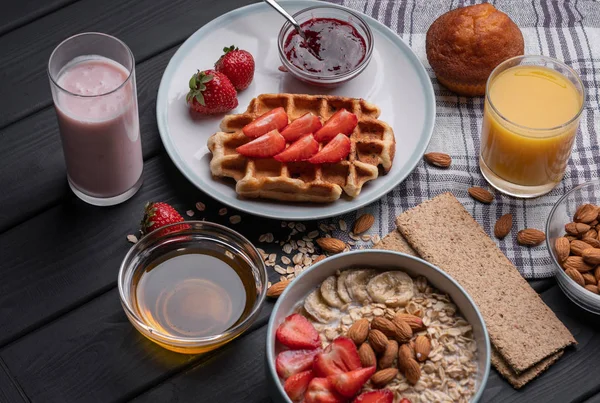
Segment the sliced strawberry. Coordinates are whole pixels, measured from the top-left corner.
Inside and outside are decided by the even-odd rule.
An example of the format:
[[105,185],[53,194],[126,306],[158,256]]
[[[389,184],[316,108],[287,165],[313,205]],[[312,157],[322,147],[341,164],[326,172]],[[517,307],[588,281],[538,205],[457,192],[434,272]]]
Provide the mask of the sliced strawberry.
[[411,401],[410,400],[406,398],[402,398],[399,403],[411,403]]
[[337,135],[328,143],[315,155],[309,159],[309,162],[316,164],[327,163],[333,163],[338,162],[347,157],[351,149],[351,140],[345,135],[341,133]]
[[284,128],[288,123],[288,117],[283,107],[278,107],[260,116],[252,122],[243,127],[242,131],[247,137],[256,138],[261,136],[275,129],[280,130]]
[[243,145],[236,148],[236,151],[242,155],[253,158],[268,158],[278,154],[285,149],[286,144],[285,140],[281,135],[278,130],[273,130]]
[[324,351],[316,355],[313,367],[316,376],[325,377],[352,371],[361,368],[361,363],[356,346],[353,341],[348,338],[342,336],[335,339],[330,345],[326,347]]
[[293,142],[305,135],[314,133],[320,129],[321,129],[322,125],[319,118],[311,113],[309,112],[291,122],[281,133],[285,138],[289,142]]
[[[355,398],[352,403],[393,403],[394,399],[394,394],[388,389],[382,389],[375,391],[367,392],[363,393]],[[402,400],[400,403],[404,403]]]
[[278,375],[284,379],[312,368],[315,355],[321,351],[321,349],[316,349],[312,350],[292,350],[284,351],[278,354],[276,360],[276,368]]
[[328,378],[338,393],[346,397],[352,397],[358,393],[366,382],[367,382],[376,371],[376,367],[374,366],[364,368],[360,368],[352,371],[330,376]]
[[342,108],[329,118],[323,127],[315,133],[315,139],[319,142],[327,142],[340,133],[348,135],[352,132],[358,123],[358,119],[356,115]]
[[276,332],[276,339],[282,344],[292,349],[316,349],[321,347],[321,341],[318,333],[312,324],[303,316],[299,314],[293,314],[284,319],[283,323],[279,326]]
[[303,372],[298,373],[290,377],[285,381],[284,385],[284,389],[289,397],[294,402],[301,402],[307,389],[310,382],[314,377],[312,370],[308,370]]
[[319,143],[315,140],[313,136],[309,134],[296,141],[292,144],[286,149],[274,157],[277,160],[283,162],[298,161],[302,161],[307,160],[317,154],[319,150]]
[[327,378],[313,378],[310,382],[304,397],[306,403],[342,403],[347,402],[345,398],[337,393]]

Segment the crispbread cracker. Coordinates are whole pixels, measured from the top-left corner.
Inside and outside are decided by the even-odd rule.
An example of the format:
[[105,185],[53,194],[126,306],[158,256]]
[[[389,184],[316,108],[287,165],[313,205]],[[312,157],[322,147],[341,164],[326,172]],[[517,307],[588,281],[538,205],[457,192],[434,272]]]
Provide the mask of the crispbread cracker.
[[414,256],[419,257],[415,251],[400,233],[398,230],[394,230],[387,235],[379,242],[373,246],[373,249],[381,249],[402,252]]
[[472,297],[482,313],[493,344],[515,374],[519,374],[555,353],[576,342],[570,332],[543,301],[457,199],[451,193],[445,193],[425,202],[414,208],[405,212],[397,218],[397,224],[401,233],[420,256],[445,271],[461,284]]
[[517,375],[509,366],[500,354],[492,346],[491,363],[498,371],[515,389],[519,389],[526,384],[538,376],[559,359],[564,353],[564,351],[560,351],[553,354],[544,359],[533,366]]

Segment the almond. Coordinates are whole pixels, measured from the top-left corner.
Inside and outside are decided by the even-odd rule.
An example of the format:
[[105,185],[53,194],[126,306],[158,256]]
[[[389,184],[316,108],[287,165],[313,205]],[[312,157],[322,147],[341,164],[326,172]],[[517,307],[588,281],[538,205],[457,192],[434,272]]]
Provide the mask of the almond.
[[379,361],[379,368],[382,369],[388,368],[392,366],[397,356],[398,352],[398,343],[394,340],[389,340],[387,347]]
[[394,337],[399,343],[403,343],[407,342],[412,338],[413,334],[412,329],[408,323],[397,317],[393,317],[392,321],[395,326],[396,330]]
[[509,233],[512,227],[513,223],[513,218],[512,214],[505,214],[498,219],[494,227],[494,234],[496,238],[503,239]]
[[596,279],[597,283],[600,283],[600,266],[598,267],[594,270],[594,275]]
[[398,374],[398,370],[395,368],[387,368],[378,371],[371,377],[371,381],[374,385],[378,387],[382,387],[386,385],[396,378]]
[[571,251],[570,248],[571,248],[571,244],[567,238],[563,237],[560,237],[555,240],[555,253],[559,262],[563,262],[569,255]]
[[574,216],[573,220],[576,222],[580,222],[588,224],[592,222],[597,219],[598,215],[598,207],[592,204],[584,204],[579,206]]
[[360,234],[370,229],[373,224],[375,220],[375,217],[371,214],[366,213],[360,216],[356,221],[353,227],[353,233],[356,234]]
[[586,232],[582,235],[583,240],[584,239],[588,238],[597,239],[598,235],[598,232],[593,228],[592,228]]
[[286,287],[290,284],[290,280],[284,280],[279,282],[272,285],[267,290],[266,296],[272,298],[277,298],[282,294]]
[[597,286],[595,285],[587,285],[586,284],[585,289],[595,294],[599,294],[599,290]]
[[574,281],[581,286],[585,286],[585,282],[583,277],[581,273],[575,269],[571,268],[565,269],[565,273]]
[[579,236],[587,232],[591,227],[588,225],[583,223],[579,223],[571,222],[572,223],[567,223],[565,226],[565,231],[570,235],[575,236]]
[[402,365],[410,359],[414,359],[415,355],[414,351],[409,344],[403,344],[399,347],[398,356],[398,365],[401,370],[403,367]]
[[389,338],[394,338],[397,332],[396,325],[392,321],[387,319],[383,317],[376,317],[371,321],[371,325],[372,329],[375,329],[380,331]]
[[369,330],[369,321],[364,318],[358,320],[352,324],[352,326],[348,329],[347,333],[347,337],[351,339],[358,347],[365,342],[368,336]]
[[334,238],[320,238],[316,240],[316,241],[319,246],[326,252],[332,253],[334,254],[342,252],[346,248],[346,244],[342,241],[338,239]]
[[419,317],[418,316],[405,313],[397,313],[394,317],[407,323],[413,331],[413,333],[419,331],[423,330],[425,329],[425,325],[423,324],[423,320]]
[[368,343],[363,343],[358,350],[360,360],[363,367],[367,367],[376,366],[377,362],[375,353],[372,348]]
[[563,267],[565,270],[572,269],[576,270],[581,273],[590,271],[595,268],[585,263],[582,257],[578,256],[569,256],[563,263]]
[[598,282],[596,281],[595,277],[592,273],[588,272],[589,273],[583,273],[582,276],[586,285],[597,285]]
[[[596,227],[598,224],[599,222],[597,218],[596,220],[595,220],[590,223],[587,224],[590,225],[592,227]],[[597,227],[596,229],[598,230]]]
[[410,359],[404,364],[403,368],[403,372],[409,384],[414,385],[418,382],[421,376],[421,371],[419,363],[415,359]]
[[592,266],[596,266],[596,265],[600,264],[600,249],[593,248],[589,248],[589,249],[584,250],[582,254],[582,257],[585,263]]
[[424,154],[424,159],[428,164],[439,167],[443,168],[447,168],[451,166],[452,158],[448,154],[437,152],[432,152]]
[[571,254],[579,256],[581,256],[586,249],[593,248],[590,244],[581,240],[575,240],[570,243],[570,250]]
[[517,237],[517,242],[522,245],[527,246],[536,246],[542,243],[545,239],[545,235],[542,231],[532,228],[528,228],[522,230],[518,232]]
[[382,353],[387,349],[388,339],[385,334],[378,330],[372,328],[368,335],[368,339],[369,343],[374,351],[378,353]]
[[415,340],[415,353],[416,359],[420,362],[424,362],[428,358],[431,351],[431,343],[428,337],[422,335],[418,335]]
[[575,236],[569,235],[570,234],[566,234],[563,236],[569,240],[569,242],[570,242],[574,240],[579,239]]
[[590,238],[584,238],[583,237],[582,242],[584,242],[595,248],[600,248],[600,242],[598,239]]
[[494,196],[488,191],[480,187],[472,187],[468,189],[468,191],[469,195],[476,200],[486,204],[490,204],[494,200]]

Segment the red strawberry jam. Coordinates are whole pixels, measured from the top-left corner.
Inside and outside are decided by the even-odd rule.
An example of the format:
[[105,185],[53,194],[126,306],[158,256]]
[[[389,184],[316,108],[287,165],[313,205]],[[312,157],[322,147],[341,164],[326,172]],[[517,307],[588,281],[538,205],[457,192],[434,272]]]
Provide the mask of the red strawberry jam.
[[313,73],[320,73],[325,76],[333,76],[343,74],[351,71],[362,62],[366,54],[366,44],[364,39],[351,24],[334,18],[314,18],[301,24],[302,29],[307,37],[305,41],[295,30],[289,34],[285,42],[284,51],[287,59],[294,65],[302,70]]

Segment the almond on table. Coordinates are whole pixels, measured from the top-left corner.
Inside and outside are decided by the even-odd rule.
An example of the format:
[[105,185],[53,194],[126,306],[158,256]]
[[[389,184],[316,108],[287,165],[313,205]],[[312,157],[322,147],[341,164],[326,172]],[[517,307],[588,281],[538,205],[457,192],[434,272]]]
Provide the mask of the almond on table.
[[371,214],[367,213],[362,215],[358,218],[354,224],[352,232],[357,235],[362,233],[365,232],[370,229],[373,224],[375,220],[375,217]]
[[476,200],[486,204],[489,204],[493,202],[494,198],[494,196],[488,191],[487,190],[480,187],[472,187],[468,189],[468,191],[469,195]]
[[424,159],[428,164],[442,168],[449,168],[452,162],[452,158],[448,154],[437,152],[432,152],[424,154]]
[[522,245],[527,246],[536,246],[542,243],[546,239],[545,233],[539,230],[532,228],[528,228],[518,232],[517,237],[517,242]]
[[494,234],[497,238],[502,239],[509,233],[512,228],[513,222],[513,215],[509,213],[502,216],[498,219],[494,227]]

